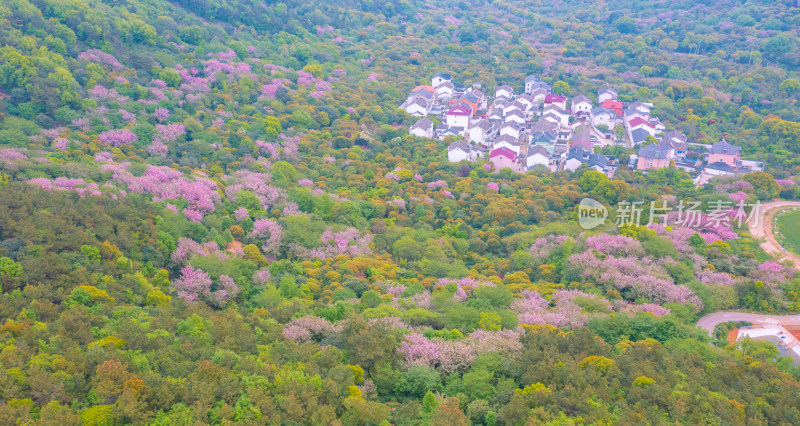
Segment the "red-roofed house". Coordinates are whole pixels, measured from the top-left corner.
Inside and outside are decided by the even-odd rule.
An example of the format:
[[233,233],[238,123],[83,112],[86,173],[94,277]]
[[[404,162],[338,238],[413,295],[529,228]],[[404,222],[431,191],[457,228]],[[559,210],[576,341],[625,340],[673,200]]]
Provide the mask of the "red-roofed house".
[[448,101],[448,105],[451,106],[461,105],[468,106],[472,112],[476,111],[479,107],[478,100],[473,98],[473,100],[465,96],[455,98]]
[[617,116],[622,117],[623,115],[623,103],[615,100],[607,99],[600,104],[604,108],[610,109],[615,111],[617,115]]
[[435,89],[431,86],[425,85],[422,85],[418,86],[412,90],[412,93],[420,90],[424,90],[429,92],[431,93],[435,93]]
[[447,125],[451,127],[468,128],[469,126],[470,118],[472,114],[472,109],[469,107],[462,104],[457,105],[452,107],[445,113],[446,117]]
[[517,160],[517,154],[518,153],[504,146],[503,147],[492,150],[490,154],[489,161],[493,164],[496,171],[499,171],[505,168],[509,168],[515,172],[519,172],[519,166]]
[[544,105],[550,105],[548,104],[557,105],[562,109],[566,109],[567,97],[555,94],[548,94],[544,100]]
[[648,127],[650,129],[655,129],[655,126],[654,126],[649,122],[640,117],[635,117],[635,118],[629,121],[628,124],[631,130],[644,126]]

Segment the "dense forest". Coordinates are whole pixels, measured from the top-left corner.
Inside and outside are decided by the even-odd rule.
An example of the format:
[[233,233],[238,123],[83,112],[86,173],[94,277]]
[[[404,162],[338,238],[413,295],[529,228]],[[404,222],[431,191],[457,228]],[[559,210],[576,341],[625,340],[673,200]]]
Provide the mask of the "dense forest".
[[[742,226],[618,226],[612,221],[588,231],[578,225],[576,206],[587,196],[613,207],[622,202],[757,202],[800,195],[800,12],[796,1],[561,1],[499,0],[482,2],[181,0],[5,0],[0,9],[0,423],[64,425],[313,424],[800,424],[800,368],[769,342],[746,339],[733,343],[694,327],[702,315],[729,309],[778,314],[800,313],[800,278],[793,265],[774,260]],[[620,100],[650,101],[661,120],[702,144],[726,139],[766,165],[766,170],[696,186],[689,175],[670,167],[646,174],[621,167],[612,179],[584,166],[575,171],[514,173],[493,170],[488,162],[449,164],[445,142],[408,135],[413,118],[398,107],[408,92],[445,70],[465,84],[480,82],[487,92],[504,83],[521,88],[526,75],[535,74],[567,94],[593,97],[606,82],[618,88]],[[624,160],[635,151],[615,146],[608,151]]]

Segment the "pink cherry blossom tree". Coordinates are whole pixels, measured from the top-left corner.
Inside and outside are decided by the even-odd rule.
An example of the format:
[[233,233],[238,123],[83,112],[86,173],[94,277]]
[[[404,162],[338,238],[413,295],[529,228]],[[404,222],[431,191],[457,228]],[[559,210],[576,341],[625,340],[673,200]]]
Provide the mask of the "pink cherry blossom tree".
[[252,238],[263,243],[262,250],[267,253],[273,254],[277,254],[280,249],[283,229],[276,221],[266,218],[262,218],[255,221],[251,234]]
[[238,207],[234,212],[234,218],[238,221],[242,222],[241,221],[246,219],[250,217],[250,215],[248,211],[245,207]]
[[644,254],[644,250],[640,242],[632,237],[617,235],[599,234],[601,235],[587,237],[586,242],[589,248],[596,250],[609,255],[639,256]]
[[291,319],[288,324],[284,327],[283,334],[284,337],[299,343],[305,342],[314,339],[318,340],[329,335],[341,332],[343,328],[342,325],[334,324],[323,318],[311,315]]
[[218,280],[218,288],[212,292],[213,281],[206,272],[198,268],[196,269],[190,265],[186,265],[181,270],[181,277],[172,281],[172,286],[176,291],[180,297],[190,304],[193,304],[200,300],[204,300],[214,306],[221,307],[234,298],[239,294],[240,290],[232,278],[221,274]]
[[112,130],[101,133],[98,138],[101,142],[107,145],[117,147],[123,145],[130,144],[137,140],[138,140],[138,136],[127,129],[118,129],[116,130]]
[[172,281],[172,286],[177,292],[179,297],[191,304],[196,303],[200,297],[209,292],[212,282],[207,273],[200,269],[196,269],[190,265],[187,265],[181,269],[181,278]]

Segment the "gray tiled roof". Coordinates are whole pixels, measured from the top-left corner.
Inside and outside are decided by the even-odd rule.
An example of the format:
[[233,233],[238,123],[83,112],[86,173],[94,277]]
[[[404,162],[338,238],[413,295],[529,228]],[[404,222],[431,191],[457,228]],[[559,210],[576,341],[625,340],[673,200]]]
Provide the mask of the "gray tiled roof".
[[655,144],[651,144],[640,149],[638,155],[641,157],[657,159],[667,159],[669,154],[669,149],[670,148]]
[[733,145],[727,142],[723,138],[723,140],[712,145],[710,152],[713,154],[723,154],[738,155],[741,151],[741,147]]
[[719,170],[720,171],[730,172],[734,170],[734,168],[722,161],[717,161],[706,166],[707,169]]
[[637,128],[631,132],[632,139],[634,144],[638,144],[643,142],[646,140],[647,136],[651,136],[651,134],[647,131],[641,128]]
[[589,98],[585,96],[581,95],[578,95],[573,98],[572,106],[582,102],[586,102],[591,104],[591,102]]
[[605,92],[612,93],[615,95],[619,92],[615,89],[607,85],[598,90],[598,94],[607,93]]
[[410,127],[410,130],[419,129],[427,130],[432,128],[434,126],[433,125],[432,121],[426,118],[422,118],[415,123]]
[[466,152],[470,152],[470,146],[466,141],[462,140],[457,140],[450,144],[448,148],[448,151],[452,151],[456,149],[461,149]]
[[540,145],[534,145],[536,146],[529,147],[527,155],[528,155],[528,157],[538,154],[542,155],[548,158],[550,157],[550,151]]
[[505,134],[498,136],[494,141],[495,144],[503,142],[506,142],[512,145],[519,146],[520,144],[519,139],[510,135]]

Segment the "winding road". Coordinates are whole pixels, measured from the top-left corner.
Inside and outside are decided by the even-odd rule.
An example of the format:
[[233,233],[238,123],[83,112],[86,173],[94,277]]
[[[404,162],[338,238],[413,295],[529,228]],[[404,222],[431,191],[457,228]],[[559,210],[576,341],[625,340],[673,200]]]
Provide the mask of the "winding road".
[[789,208],[800,208],[800,201],[772,201],[761,205],[759,213],[759,218],[754,227],[752,222],[748,223],[751,235],[755,238],[764,240],[760,245],[766,252],[772,254],[779,260],[788,260],[792,261],[797,269],[800,270],[800,256],[795,255],[785,250],[775,238],[772,227],[772,221],[776,212]]
[[[793,262],[796,269],[800,270],[800,257],[787,251],[782,247],[773,234],[772,223],[774,216],[778,211],[790,208],[800,208],[800,201],[786,201],[780,200],[761,204],[757,222],[753,221],[747,222],[751,234],[756,240],[764,240],[760,245],[766,252],[772,254],[779,260],[788,260]],[[697,327],[704,329],[711,334],[718,324],[731,321],[746,321],[754,324],[769,325],[800,325],[800,315],[769,315],[739,312],[716,312],[703,317],[696,323]]]
[[755,324],[765,324],[800,325],[800,315],[769,315],[739,312],[716,312],[702,317],[697,323],[697,327],[704,329],[710,333],[713,333],[715,327],[721,323],[733,321],[746,321]]
[[770,341],[775,344],[782,355],[791,357],[796,363],[800,363],[800,340],[785,327],[800,325],[800,315],[767,315],[738,312],[717,312],[703,317],[698,322],[696,326],[705,330],[713,336],[715,328],[718,324],[731,321],[744,321],[751,322],[754,326],[738,329],[737,339],[746,336],[754,339]]

